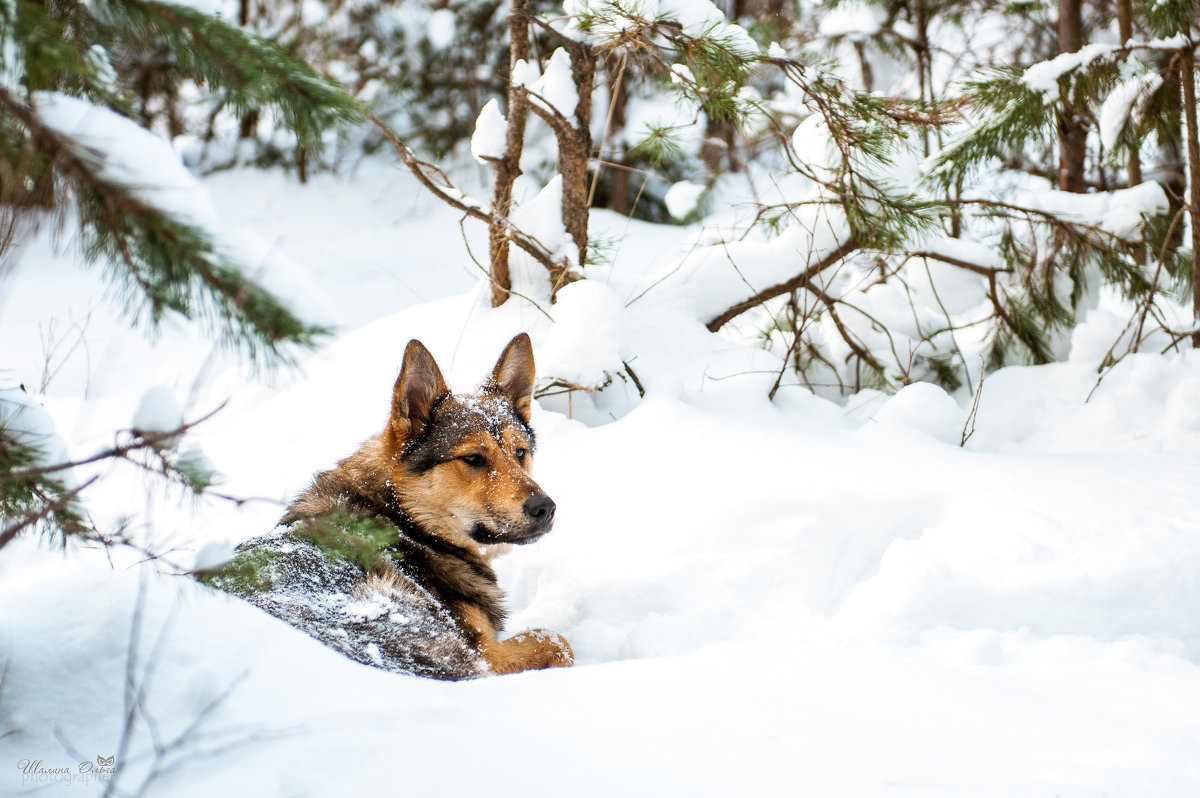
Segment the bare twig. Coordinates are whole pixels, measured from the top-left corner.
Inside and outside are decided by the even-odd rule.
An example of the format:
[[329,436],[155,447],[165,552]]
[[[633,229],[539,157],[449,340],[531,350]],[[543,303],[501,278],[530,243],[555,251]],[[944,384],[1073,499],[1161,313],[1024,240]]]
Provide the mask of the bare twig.
[[552,285],[565,284],[579,279],[563,258],[556,259],[552,253],[536,239],[521,231],[510,220],[484,210],[476,204],[465,202],[462,193],[455,189],[443,172],[435,166],[419,160],[408,146],[404,144],[392,130],[374,115],[367,113],[367,117],[379,128],[393,145],[405,165],[424,186],[439,199],[469,216],[490,225],[499,225],[506,233],[511,241],[545,267],[550,274]]
[[213,417],[227,405],[227,400],[211,411],[192,421],[184,423],[170,431],[135,431],[135,436],[127,443],[119,444],[92,455],[84,459],[5,472],[5,480],[23,480],[60,472],[101,461],[115,459],[126,459],[132,453],[144,450],[154,450],[178,438],[196,426]]
[[968,415],[965,421],[960,441],[960,448],[965,447],[966,442],[974,435],[978,408],[981,397],[984,380],[984,364],[981,358],[980,376],[978,386],[974,394],[972,405]]
[[750,297],[730,307],[709,321],[706,326],[709,331],[715,332],[737,316],[772,299],[803,287],[807,287],[812,279],[826,269],[840,262],[846,257],[861,248],[852,238],[840,244],[815,263],[811,265],[802,273],[786,281],[762,290]]

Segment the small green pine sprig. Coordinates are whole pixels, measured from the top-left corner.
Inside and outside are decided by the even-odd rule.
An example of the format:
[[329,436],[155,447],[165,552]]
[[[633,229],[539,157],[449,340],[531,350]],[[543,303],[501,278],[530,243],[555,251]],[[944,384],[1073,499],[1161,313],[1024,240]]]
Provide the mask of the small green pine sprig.
[[822,69],[810,77],[798,70],[787,70],[788,77],[797,82],[806,95],[806,102],[822,119],[834,151],[834,163],[827,165],[832,175],[826,178],[813,174],[839,200],[855,241],[862,247],[884,251],[899,251],[913,236],[933,229],[938,223],[938,204],[909,189],[900,187],[886,176],[898,152],[910,146],[909,139],[914,130],[933,127],[943,122],[938,113],[925,113],[904,102],[852,90],[844,82]]
[[330,330],[304,321],[283,303],[252,280],[203,230],[168,216],[137,198],[126,188],[103,179],[86,159],[65,155],[59,161],[63,190],[73,195],[79,214],[85,258],[90,262],[106,261],[111,284],[125,299],[129,312],[156,327],[168,312],[207,322],[210,331],[227,345],[241,351],[257,364],[290,360],[293,346],[310,347]]
[[1055,116],[1047,110],[1045,96],[1022,82],[1020,70],[1003,70],[986,79],[967,84],[966,89],[971,108],[978,120],[971,129],[931,158],[925,168],[925,180],[941,193],[950,193],[957,182],[976,174],[993,161],[1005,159],[1010,153],[1023,151],[1033,143],[1047,139],[1055,131]]
[[1145,0],[1137,4],[1137,12],[1144,21],[1148,33],[1152,36],[1165,38],[1181,33],[1186,35],[1200,27],[1200,0]]
[[38,471],[45,463],[43,454],[39,448],[23,441],[21,437],[0,426],[0,549],[17,534],[28,528],[40,526],[63,543],[72,535],[82,534],[91,530],[85,511],[72,491],[52,472]]
[[233,559],[215,568],[197,572],[196,577],[200,582],[209,586],[235,595],[250,596],[269,592],[274,584],[271,573],[271,566],[278,556],[277,552],[265,549],[254,549],[247,551],[238,552]]
[[351,563],[369,573],[384,568],[400,556],[393,548],[399,540],[399,533],[395,526],[384,519],[343,512],[308,520],[295,524],[290,531],[293,535],[318,547],[333,559]]

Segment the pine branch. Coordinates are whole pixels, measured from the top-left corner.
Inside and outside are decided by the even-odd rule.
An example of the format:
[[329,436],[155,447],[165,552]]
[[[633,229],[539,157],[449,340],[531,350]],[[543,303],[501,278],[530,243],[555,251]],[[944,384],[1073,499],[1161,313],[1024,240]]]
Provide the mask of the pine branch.
[[152,325],[157,325],[169,311],[191,319],[204,315],[213,329],[228,344],[242,349],[254,361],[288,360],[284,345],[310,346],[329,330],[303,321],[275,297],[249,280],[242,269],[220,250],[205,231],[171,217],[135,196],[130,189],[101,176],[102,158],[42,123],[35,112],[0,86],[0,106],[31,138],[31,144],[51,162],[60,190],[72,195],[80,216],[85,256],[90,263],[107,259],[111,278],[123,289],[132,308],[142,304]]
[[156,450],[169,443],[178,439],[195,427],[213,417],[224,408],[227,403],[223,403],[215,409],[192,421],[184,423],[172,430],[155,432],[140,431],[127,443],[117,445],[100,451],[84,459],[0,472],[3,479],[22,481],[70,470],[83,466],[107,460],[128,459],[130,454],[144,450]]
[[323,133],[338,124],[360,118],[362,107],[331,80],[320,76],[305,63],[289,55],[278,45],[227,23],[217,17],[189,7],[146,0],[99,0],[96,7],[111,30],[130,48],[142,49],[149,45],[166,46],[178,61],[178,68],[186,75],[223,92],[225,102],[241,112],[260,107],[277,110],[285,127],[294,132],[302,149],[321,150]]

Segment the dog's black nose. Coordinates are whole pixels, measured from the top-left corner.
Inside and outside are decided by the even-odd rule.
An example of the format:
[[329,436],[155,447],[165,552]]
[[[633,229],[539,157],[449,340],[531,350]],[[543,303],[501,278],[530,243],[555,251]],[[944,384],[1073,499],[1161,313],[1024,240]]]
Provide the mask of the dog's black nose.
[[555,502],[543,494],[534,496],[527,500],[523,506],[524,513],[536,524],[540,526],[547,526],[553,518],[556,507]]

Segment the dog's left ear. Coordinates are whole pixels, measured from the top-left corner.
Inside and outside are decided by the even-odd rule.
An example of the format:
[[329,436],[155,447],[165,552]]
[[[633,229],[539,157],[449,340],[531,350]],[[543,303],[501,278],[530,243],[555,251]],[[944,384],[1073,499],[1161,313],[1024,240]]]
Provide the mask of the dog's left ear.
[[503,351],[492,373],[484,385],[484,390],[495,395],[510,398],[519,417],[528,424],[531,420],[532,399],[535,379],[535,370],[531,340],[526,333],[521,333],[512,339]]

